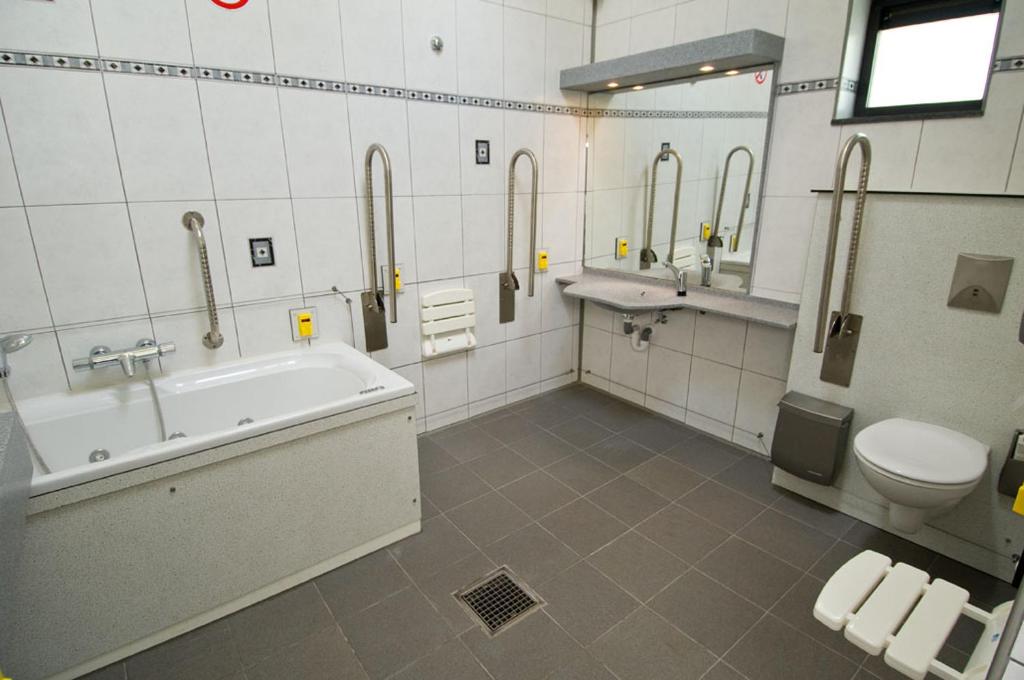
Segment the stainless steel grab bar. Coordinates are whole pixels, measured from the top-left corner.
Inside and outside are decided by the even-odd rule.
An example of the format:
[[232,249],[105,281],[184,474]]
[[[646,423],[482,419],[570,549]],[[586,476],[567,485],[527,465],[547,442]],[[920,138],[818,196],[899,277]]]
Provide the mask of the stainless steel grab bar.
[[683,172],[683,162],[680,154],[674,149],[659,150],[653,161],[651,177],[651,185],[644,240],[643,246],[640,252],[640,269],[649,269],[652,263],[657,262],[657,257],[652,247],[657,174],[658,166],[664,155],[671,155],[676,159],[677,167],[670,239],[670,244],[666,260],[670,263],[674,261],[674,251],[676,239],[682,176]]
[[746,177],[744,191],[735,234],[730,239],[730,252],[737,252],[746,210],[749,205],[750,193],[750,188],[754,166],[754,155],[750,148],[743,144],[732,149],[726,158],[712,232],[713,236],[719,236],[721,220],[728,181],[730,164],[733,156],[740,151],[748,155],[748,169]]
[[536,218],[537,212],[539,167],[534,153],[527,148],[521,148],[512,155],[509,166],[508,177],[507,238],[506,269],[499,274],[499,322],[504,324],[515,320],[515,301],[514,292],[519,289],[519,283],[513,271],[514,222],[515,192],[515,169],[517,161],[524,156],[528,158],[532,167],[530,227],[529,264],[528,297],[534,297],[534,281],[536,269]]
[[380,156],[384,172],[384,190],[388,267],[391,279],[389,307],[391,323],[397,323],[397,301],[395,281],[395,264],[392,173],[390,158],[385,148],[376,142],[368,147],[365,157],[365,170],[367,205],[370,288],[361,295],[367,352],[385,349],[388,345],[382,290],[378,288],[372,166],[372,161],[375,154]]
[[197,245],[201,270],[201,274],[210,329],[202,338],[203,345],[209,349],[216,349],[222,346],[224,342],[224,338],[220,330],[219,318],[217,310],[206,241],[203,229],[205,225],[205,220],[202,214],[196,211],[189,211],[183,214],[182,220],[184,227],[193,233]]
[[[846,141],[837,160],[834,179],[829,229],[818,309],[813,352],[823,353],[827,327],[835,326],[834,332],[844,331],[848,321],[851,298],[870,169],[871,155],[870,140],[862,133],[856,133]],[[826,324],[835,262],[839,225],[841,220],[842,206],[848,162],[855,146],[860,148],[862,159],[845,277],[840,309],[835,322]]]

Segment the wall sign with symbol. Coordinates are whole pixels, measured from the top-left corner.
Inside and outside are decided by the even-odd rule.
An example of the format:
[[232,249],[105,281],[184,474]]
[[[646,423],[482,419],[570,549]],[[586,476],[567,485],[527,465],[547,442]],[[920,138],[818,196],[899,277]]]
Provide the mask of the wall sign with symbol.
[[240,9],[246,5],[249,0],[210,0],[216,5],[222,8],[230,10]]
[[767,71],[757,71],[754,76],[755,82],[758,84],[765,84],[767,76]]

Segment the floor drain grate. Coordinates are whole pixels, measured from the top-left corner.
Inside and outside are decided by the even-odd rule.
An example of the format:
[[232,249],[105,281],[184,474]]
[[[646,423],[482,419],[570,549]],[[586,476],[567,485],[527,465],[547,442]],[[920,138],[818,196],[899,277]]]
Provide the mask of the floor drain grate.
[[489,633],[493,635],[514,622],[541,604],[540,598],[528,592],[516,581],[508,570],[504,568],[492,574],[482,581],[455,595],[480,619]]

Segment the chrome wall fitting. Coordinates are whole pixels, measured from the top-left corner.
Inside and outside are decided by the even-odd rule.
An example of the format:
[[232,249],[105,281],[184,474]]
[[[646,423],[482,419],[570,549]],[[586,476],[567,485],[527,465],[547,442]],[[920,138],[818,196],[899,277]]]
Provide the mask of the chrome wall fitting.
[[652,165],[651,180],[644,242],[639,255],[640,260],[639,269],[650,269],[652,263],[657,262],[657,256],[652,247],[656,188],[657,184],[657,173],[659,164],[667,155],[675,158],[677,167],[669,250],[666,258],[667,262],[673,262],[676,238],[682,177],[683,173],[683,162],[681,156],[674,148],[659,149]]
[[32,343],[32,335],[22,334],[20,335],[12,335],[0,338],[0,379],[5,379],[9,377],[11,372],[10,366],[8,362],[8,355],[18,351]]
[[[822,381],[849,387],[863,318],[850,312],[851,299],[869,177],[871,157],[871,147],[868,137],[860,132],[852,136],[845,142],[836,164],[826,254],[817,314],[813,352],[824,354],[820,376]],[[862,159],[858,183],[857,194],[840,310],[831,314],[826,325],[825,319],[828,312],[846,176],[849,159],[855,147],[860,149]]]
[[508,177],[507,232],[506,269],[499,274],[499,323],[509,323],[515,320],[515,291],[519,289],[519,283],[513,269],[515,186],[515,167],[518,160],[525,155],[532,167],[529,260],[528,297],[534,297],[534,282],[536,267],[536,226],[539,168],[537,160],[533,152],[526,148],[521,148],[512,155],[509,166]]
[[156,358],[176,352],[176,345],[172,342],[156,344],[152,339],[142,339],[137,342],[135,347],[113,351],[107,346],[99,345],[92,348],[88,357],[73,360],[72,366],[75,371],[81,372],[114,366],[120,366],[126,376],[130,378],[134,377],[137,363],[145,363]]
[[194,235],[197,246],[210,330],[202,338],[203,345],[209,349],[216,349],[222,346],[224,342],[224,338],[220,330],[219,318],[218,316],[206,241],[203,229],[205,225],[205,220],[202,214],[196,211],[189,211],[183,214],[182,221],[184,227]]
[[382,145],[374,142],[367,150],[364,164],[366,184],[370,285],[369,289],[361,294],[361,304],[363,311],[365,343],[367,352],[382,350],[388,348],[387,327],[387,318],[383,301],[384,287],[378,288],[372,163],[374,155],[380,156],[384,174],[384,191],[388,270],[391,279],[389,307],[391,323],[397,323],[397,293],[394,276],[395,266],[392,169],[389,155]]

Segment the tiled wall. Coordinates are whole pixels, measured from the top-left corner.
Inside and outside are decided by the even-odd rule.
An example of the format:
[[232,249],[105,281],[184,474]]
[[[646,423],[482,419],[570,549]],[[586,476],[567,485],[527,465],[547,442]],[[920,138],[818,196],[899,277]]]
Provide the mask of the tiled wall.
[[[287,318],[290,307],[318,307],[320,343],[339,340],[364,346],[357,295],[367,283],[363,154],[372,141],[386,145],[394,168],[397,255],[405,285],[398,302],[399,324],[389,327],[390,348],[373,356],[414,382],[421,393],[420,426],[433,428],[572,379],[575,347],[574,309],[559,294],[554,277],[578,269],[582,246],[581,154],[579,96],[558,90],[558,71],[590,59],[589,0],[539,0],[506,4],[476,0],[251,0],[241,10],[227,11],[206,0],[7,2],[0,7],[0,298],[0,332],[32,331],[36,342],[14,358],[13,388],[19,398],[122,380],[112,372],[72,373],[69,363],[95,345],[128,346],[143,336],[179,343],[164,368],[179,369],[294,347]],[[541,164],[538,240],[550,250],[552,267],[539,277],[535,298],[519,293],[516,323],[497,324],[497,272],[504,267],[505,172],[511,152],[525,145],[534,150]],[[424,292],[463,285],[476,291],[479,348],[426,363],[420,360],[417,302]],[[226,342],[216,353],[201,347],[205,316],[194,242],[179,221],[187,209],[205,214],[214,280]],[[277,265],[254,270],[249,263],[248,238],[273,237]],[[520,196],[515,265],[522,282],[528,265],[526,196]],[[491,165],[474,164],[476,139],[491,140]],[[429,48],[433,34],[445,40],[440,54]],[[521,164],[518,187],[528,187],[529,175]],[[332,286],[356,301],[353,311]],[[385,262],[381,229],[378,260]]]

